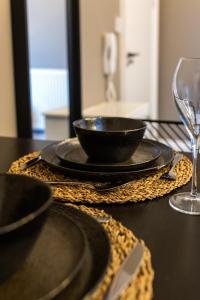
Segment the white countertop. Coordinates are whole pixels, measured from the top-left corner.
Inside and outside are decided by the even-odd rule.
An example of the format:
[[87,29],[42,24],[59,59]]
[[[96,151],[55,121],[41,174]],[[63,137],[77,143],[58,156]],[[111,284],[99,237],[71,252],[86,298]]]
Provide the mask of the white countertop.
[[[131,117],[146,118],[148,115],[148,103],[146,102],[133,102],[117,101],[115,102],[102,102],[96,105],[84,109],[83,114],[84,117],[101,116],[110,116],[127,117]],[[66,118],[66,116],[69,116],[69,111],[68,107],[62,107],[44,112],[44,116],[46,117],[59,118]]]

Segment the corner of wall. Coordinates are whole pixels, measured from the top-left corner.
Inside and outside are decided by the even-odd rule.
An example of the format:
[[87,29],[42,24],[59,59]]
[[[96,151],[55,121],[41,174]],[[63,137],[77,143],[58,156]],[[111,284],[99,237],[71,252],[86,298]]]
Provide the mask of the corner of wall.
[[11,24],[10,1],[6,0],[0,0],[0,34],[1,38],[0,51],[0,136],[6,136],[15,137],[17,133],[16,126],[16,115],[15,106],[14,83],[13,67],[12,48],[12,41]]

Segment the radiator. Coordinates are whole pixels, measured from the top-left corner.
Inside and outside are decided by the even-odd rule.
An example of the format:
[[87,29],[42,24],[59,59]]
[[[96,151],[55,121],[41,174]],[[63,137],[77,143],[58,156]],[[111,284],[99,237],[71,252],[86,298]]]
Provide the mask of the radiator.
[[33,130],[44,130],[44,118],[43,113],[49,110],[69,105],[68,88],[68,71],[64,69],[31,69],[30,72],[31,99],[32,115],[32,124]]

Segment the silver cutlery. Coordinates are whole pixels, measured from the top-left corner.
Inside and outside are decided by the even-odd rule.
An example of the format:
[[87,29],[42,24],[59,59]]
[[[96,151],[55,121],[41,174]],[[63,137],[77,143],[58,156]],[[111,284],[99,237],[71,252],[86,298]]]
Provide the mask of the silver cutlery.
[[144,252],[144,246],[141,244],[137,243],[128,255],[115,276],[112,282],[108,292],[104,299],[105,300],[116,300],[122,293],[124,289],[126,289],[131,282],[136,276],[139,269],[140,265]]
[[100,185],[95,185],[88,183],[77,181],[71,181],[65,180],[61,181],[57,180],[58,181],[52,181],[48,180],[44,182],[51,185],[64,185],[81,186],[86,186],[91,189],[95,190],[96,192],[100,192],[105,193],[116,189],[127,184],[130,181],[122,182],[124,181],[110,182],[103,184],[103,183]]
[[[93,189],[98,192],[102,192],[102,193],[111,191],[116,189],[120,187],[121,186],[125,185],[130,181],[123,182],[125,181],[122,181],[110,182],[105,184],[99,185],[95,185],[97,186],[88,183],[77,181],[69,181],[65,180],[61,181],[57,180],[58,181],[53,181],[49,180],[44,182],[51,185],[76,185],[78,186],[83,185],[87,186],[92,189]],[[42,160],[42,156],[40,155],[20,165],[20,170],[23,171],[32,166],[36,164],[40,161]]]
[[23,171],[32,166],[36,164],[40,161],[42,160],[42,156],[40,155],[36,157],[20,165],[20,170]]
[[183,155],[179,153],[176,153],[173,160],[169,171],[165,173],[160,177],[162,178],[171,180],[175,180],[176,178],[175,168],[178,163],[183,157]]
[[51,185],[64,185],[79,186],[86,186],[90,188],[91,189],[98,190],[99,188],[101,189],[100,187],[93,185],[89,183],[79,181],[75,181],[61,180],[63,181],[57,180],[53,181],[49,180],[45,180],[44,182]]
[[111,217],[109,216],[93,216],[99,223],[103,224],[108,223],[111,219]]
[[120,181],[105,183],[107,184],[100,186],[102,187],[98,187],[98,191],[103,193],[107,193],[108,192],[113,191],[119,188],[120,187],[125,186],[131,181],[130,179],[126,181]]
[[[124,186],[130,182],[130,180],[124,181],[109,182],[104,184],[98,185],[94,185],[92,184],[79,181],[69,181],[65,180],[59,181],[44,181],[48,184],[53,185],[69,185],[78,186],[82,185],[87,186],[91,189],[95,190],[96,192],[105,193],[113,191],[119,188],[120,187]],[[170,170],[162,175],[161,178],[172,180],[176,180],[176,175],[174,171],[175,168],[177,164],[183,157],[183,155],[179,153],[176,153],[172,162]],[[27,162],[21,165],[19,169],[24,170],[38,163],[42,158],[40,154],[38,157],[34,158]]]

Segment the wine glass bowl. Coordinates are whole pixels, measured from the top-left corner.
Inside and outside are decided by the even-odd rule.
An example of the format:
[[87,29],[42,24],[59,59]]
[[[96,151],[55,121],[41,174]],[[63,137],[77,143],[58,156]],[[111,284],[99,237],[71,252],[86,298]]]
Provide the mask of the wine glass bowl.
[[173,86],[172,86],[175,103],[180,117],[185,126],[191,140],[191,146],[193,157],[193,169],[192,176],[191,191],[186,193],[181,193],[173,195],[169,200],[170,205],[175,209],[181,212],[189,214],[198,215],[200,214],[200,195],[197,190],[197,167],[199,146],[200,136],[200,58],[188,58],[182,57],[179,61],[174,74],[173,81]]
[[181,118],[191,138],[199,136],[200,130],[200,59],[185,58],[181,58],[179,62],[174,75],[173,84],[173,92],[175,100],[176,105]]

